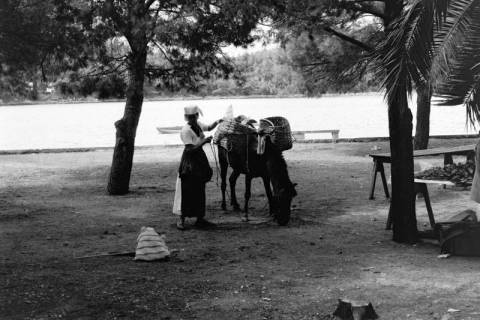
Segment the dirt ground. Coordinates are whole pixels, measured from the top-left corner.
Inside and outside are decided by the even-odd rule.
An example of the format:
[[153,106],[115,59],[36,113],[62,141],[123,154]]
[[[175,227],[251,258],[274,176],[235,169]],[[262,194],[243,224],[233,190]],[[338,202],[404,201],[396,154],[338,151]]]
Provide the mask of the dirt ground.
[[[479,258],[454,257],[438,259],[439,247],[433,241],[412,245],[397,244],[391,240],[391,231],[385,230],[388,203],[378,182],[375,200],[368,200],[372,160],[367,155],[375,146],[388,152],[387,142],[316,144],[298,144],[285,153],[292,180],[298,183],[298,197],[294,199],[291,223],[285,228],[267,220],[266,198],[260,179],[253,180],[251,205],[252,223],[241,222],[241,214],[220,210],[220,192],[215,174],[207,189],[207,217],[220,226],[209,231],[192,228],[182,232],[173,227],[176,220],[171,212],[177,166],[181,151],[181,147],[162,147],[136,150],[131,181],[131,193],[125,196],[108,196],[105,191],[112,150],[78,153],[48,153],[0,156],[0,319],[330,319],[339,298],[371,301],[381,319],[480,319]],[[136,262],[129,256],[77,258],[104,252],[134,250],[138,232],[142,226],[151,226],[166,235],[168,248],[180,250],[168,262]],[[436,220],[441,221],[464,209],[477,207],[468,199],[469,191],[430,185],[429,189]],[[418,229],[423,229],[428,222],[423,199],[417,199]],[[433,140],[430,146],[469,144],[474,140]],[[417,168],[442,163],[442,158],[418,160]],[[243,178],[237,191],[239,199],[243,199]],[[207,153],[213,162],[211,149]]]

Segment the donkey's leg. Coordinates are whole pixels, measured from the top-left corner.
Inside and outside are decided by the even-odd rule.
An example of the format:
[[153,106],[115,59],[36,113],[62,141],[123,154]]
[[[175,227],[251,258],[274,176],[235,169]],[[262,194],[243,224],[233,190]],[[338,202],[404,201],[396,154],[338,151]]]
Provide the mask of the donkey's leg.
[[245,215],[244,216],[243,221],[249,221],[248,214],[249,200],[251,196],[251,186],[252,176],[249,174],[245,174],[245,182],[244,207],[244,211]]
[[232,205],[234,210],[236,211],[240,211],[240,207],[236,198],[235,185],[236,187],[236,181],[240,174],[240,172],[233,170],[232,174],[231,174],[229,179],[231,191],[231,205]]
[[274,214],[274,208],[272,192],[270,182],[270,178],[267,176],[262,176],[263,183],[265,188],[265,190],[269,205],[269,213],[272,217]]
[[224,150],[220,150],[221,146],[218,149],[220,167],[221,185],[221,190],[222,198],[221,207],[223,210],[227,210],[226,203],[226,199],[225,195],[226,191],[226,183],[227,177],[228,163],[225,158]]

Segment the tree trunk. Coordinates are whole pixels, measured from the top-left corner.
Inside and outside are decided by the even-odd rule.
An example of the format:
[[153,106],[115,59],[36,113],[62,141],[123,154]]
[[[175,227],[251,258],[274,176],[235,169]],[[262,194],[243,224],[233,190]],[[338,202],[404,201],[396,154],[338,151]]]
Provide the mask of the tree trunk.
[[428,145],[429,137],[429,124],[432,92],[430,84],[425,85],[425,86],[417,88],[417,105],[416,122],[416,126],[414,144],[414,149],[417,150],[423,149],[427,149]]
[[134,50],[132,54],[132,61],[129,72],[130,79],[127,89],[127,99],[123,118],[115,122],[116,132],[116,140],[111,169],[107,190],[112,195],[122,195],[129,192],[129,183],[131,174],[134,151],[136,132],[141,112],[143,100],[143,93],[144,77],[146,58],[146,45],[145,48],[140,52]]
[[38,80],[37,76],[36,69],[33,69],[31,80],[32,80],[32,88],[30,94],[30,99],[35,101],[38,100],[39,95],[38,92]]
[[[392,192],[391,206],[393,221],[393,240],[397,242],[406,243],[414,243],[418,241],[415,207],[413,166],[412,123],[413,118],[405,97],[404,102],[397,101],[398,105],[389,105],[389,121],[391,160],[392,158],[391,168]],[[404,104],[403,107],[398,104]]]
[[133,160],[136,132],[142,108],[144,91],[144,83],[148,41],[147,38],[147,21],[148,13],[145,9],[143,0],[127,1],[127,17],[128,23],[124,33],[129,43],[131,51],[128,62],[129,74],[129,81],[126,94],[127,98],[123,118],[115,122],[116,132],[116,140],[107,190],[112,195],[122,195],[128,193]]
[[[392,195],[391,202],[391,210],[393,221],[393,240],[402,243],[414,243],[418,241],[418,234],[415,209],[413,152],[412,133],[413,126],[412,121],[413,117],[411,111],[408,107],[406,75],[398,75],[405,81],[394,89],[394,93],[391,93],[388,98],[389,132],[390,136],[391,164]],[[392,0],[385,2],[385,19],[384,21],[386,33],[390,32],[391,23],[395,18],[399,17],[403,9],[403,0]],[[394,72],[387,67],[387,72]]]

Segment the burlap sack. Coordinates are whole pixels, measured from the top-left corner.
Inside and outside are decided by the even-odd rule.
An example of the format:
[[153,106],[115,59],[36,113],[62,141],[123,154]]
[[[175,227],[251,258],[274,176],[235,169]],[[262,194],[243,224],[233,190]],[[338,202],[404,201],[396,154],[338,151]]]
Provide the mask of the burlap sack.
[[137,246],[134,260],[138,260],[151,261],[165,258],[170,256],[170,252],[165,242],[166,235],[160,235],[156,232],[154,228],[150,227],[142,227],[140,233],[137,238]]

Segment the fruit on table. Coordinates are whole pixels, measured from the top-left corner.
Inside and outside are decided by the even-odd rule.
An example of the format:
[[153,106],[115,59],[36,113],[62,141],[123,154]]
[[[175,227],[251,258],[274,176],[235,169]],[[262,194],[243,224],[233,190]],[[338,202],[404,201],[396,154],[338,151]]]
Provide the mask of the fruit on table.
[[454,183],[458,186],[470,186],[472,183],[475,170],[475,163],[472,161],[468,161],[465,163],[449,164],[442,167],[434,167],[420,172],[415,174],[415,178],[429,180],[446,180],[450,181]]

